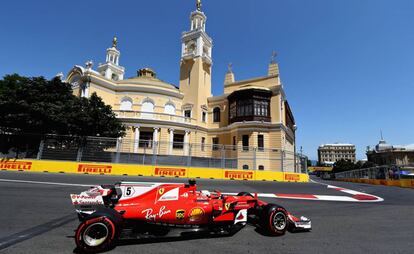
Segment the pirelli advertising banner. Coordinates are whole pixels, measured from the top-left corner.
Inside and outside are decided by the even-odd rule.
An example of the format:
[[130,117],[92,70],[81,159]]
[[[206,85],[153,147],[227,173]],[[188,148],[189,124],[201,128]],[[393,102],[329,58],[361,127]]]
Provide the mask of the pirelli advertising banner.
[[68,173],[77,174],[119,175],[147,176],[160,177],[185,178],[219,179],[230,180],[242,180],[247,181],[251,180],[266,181],[304,182],[309,182],[309,176],[305,174],[269,171],[242,170],[234,169],[204,168],[175,167],[171,166],[156,166],[146,165],[124,164],[100,163],[74,162],[58,161],[36,160],[3,160],[0,160],[0,170],[34,172]]

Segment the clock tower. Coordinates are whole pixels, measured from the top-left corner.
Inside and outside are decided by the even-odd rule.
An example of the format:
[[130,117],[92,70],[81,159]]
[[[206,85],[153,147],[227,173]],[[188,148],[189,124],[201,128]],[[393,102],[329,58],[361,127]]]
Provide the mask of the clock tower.
[[180,91],[184,94],[183,103],[183,110],[187,112],[191,111],[190,116],[200,122],[203,118],[203,112],[206,113],[207,109],[207,98],[212,96],[211,93],[211,81],[212,51],[212,40],[205,31],[207,18],[201,9],[201,1],[197,0],[196,10],[191,13],[190,18],[190,31],[183,32],[181,39],[182,43],[182,49],[180,67]]

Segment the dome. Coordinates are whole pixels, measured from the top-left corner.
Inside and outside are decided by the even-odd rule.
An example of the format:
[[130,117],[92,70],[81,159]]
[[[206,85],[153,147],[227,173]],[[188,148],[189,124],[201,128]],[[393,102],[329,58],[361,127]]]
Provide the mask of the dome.
[[393,146],[389,144],[387,144],[385,140],[381,139],[383,140],[380,140],[378,144],[376,146],[376,151],[392,150],[393,148]]

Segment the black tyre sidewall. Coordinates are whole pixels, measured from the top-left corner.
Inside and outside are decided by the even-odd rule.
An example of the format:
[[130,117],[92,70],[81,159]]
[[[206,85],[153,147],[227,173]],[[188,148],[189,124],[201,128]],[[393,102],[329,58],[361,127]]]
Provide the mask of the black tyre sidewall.
[[[287,211],[283,207],[275,205],[269,205],[264,208],[263,214],[264,213],[261,219],[261,225],[263,229],[265,229],[268,234],[275,236],[279,236],[284,235],[289,225]],[[283,214],[285,218],[285,226],[283,230],[279,230],[273,225],[273,221],[274,217],[279,213],[283,213]]]
[[[88,253],[95,253],[104,251],[109,249],[114,246],[118,236],[118,230],[116,226],[112,220],[107,217],[103,216],[102,217],[92,218],[86,220],[79,225],[76,231],[75,237],[75,241],[78,248],[80,248],[83,252]],[[108,236],[103,243],[98,246],[90,246],[86,244],[83,238],[84,231],[91,225],[97,223],[101,223],[105,225],[108,229]]]

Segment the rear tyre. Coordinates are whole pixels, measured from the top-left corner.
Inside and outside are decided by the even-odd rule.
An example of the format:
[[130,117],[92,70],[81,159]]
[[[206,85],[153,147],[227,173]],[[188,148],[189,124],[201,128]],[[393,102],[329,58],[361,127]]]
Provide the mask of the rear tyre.
[[275,205],[266,205],[263,210],[263,214],[261,217],[261,226],[269,235],[278,236],[284,235],[288,227],[288,217],[287,212],[283,207]]
[[75,237],[75,241],[78,248],[82,251],[86,253],[95,253],[105,251],[110,249],[114,246],[119,234],[118,230],[113,221],[107,217],[103,216],[100,217],[88,219],[82,222],[78,227],[76,231]]

